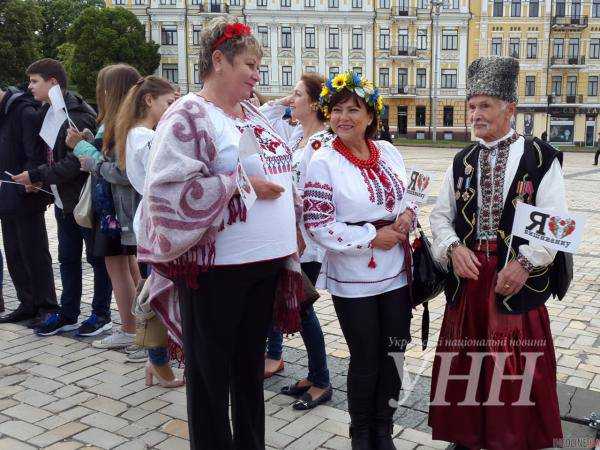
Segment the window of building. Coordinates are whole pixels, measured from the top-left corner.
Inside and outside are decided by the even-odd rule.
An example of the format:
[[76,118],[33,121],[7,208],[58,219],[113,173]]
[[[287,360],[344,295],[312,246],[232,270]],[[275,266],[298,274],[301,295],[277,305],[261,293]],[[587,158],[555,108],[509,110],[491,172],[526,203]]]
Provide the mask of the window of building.
[[389,68],[379,68],[379,72],[378,83],[381,88],[388,88],[390,84],[389,79]]
[[179,81],[178,72],[178,68],[177,64],[163,64],[162,67],[162,77],[172,83],[178,83]]
[[304,0],[304,4],[305,8],[315,8],[315,4],[316,4],[315,0]]
[[200,44],[201,26],[197,25],[194,25],[192,29],[192,41],[193,45],[198,45]]
[[284,48],[292,48],[292,36],[291,27],[282,27],[281,30],[281,47]]
[[458,9],[459,7],[459,0],[447,0],[443,2],[443,9],[449,10],[450,9]]
[[445,28],[442,32],[442,50],[458,50],[458,30],[446,30]]
[[526,76],[525,87],[525,95],[528,96],[535,96],[535,76]]
[[292,67],[290,66],[282,66],[282,85],[285,86],[292,86]]
[[417,34],[417,49],[422,50],[427,50],[428,46],[428,36],[427,29],[418,29]]
[[453,125],[454,113],[454,107],[452,106],[444,106],[443,113],[443,126],[446,127],[452,127]]
[[416,126],[426,126],[426,106],[416,106],[415,125]]
[[493,7],[493,17],[502,17],[503,15],[503,0],[494,0]]
[[339,49],[340,40],[339,29],[337,28],[329,28],[329,48],[332,49]]
[[261,65],[259,68],[260,85],[265,86],[269,85],[269,67],[265,65]]
[[379,0],[379,8],[382,9],[389,9],[390,7],[390,0]]
[[520,17],[521,15],[521,0],[512,0],[511,3],[511,17]]
[[124,5],[125,3],[125,1],[123,0],[114,0],[114,5]]
[[441,87],[447,89],[453,89],[457,88],[457,69],[443,69],[441,75]]
[[417,68],[416,73],[416,87],[419,88],[426,88],[427,82],[427,72],[425,68]]
[[362,28],[353,28],[352,31],[352,49],[357,50],[363,49],[363,32]]
[[492,38],[491,50],[491,54],[497,56],[502,56],[502,38],[500,37],[496,37]]
[[177,40],[177,30],[176,26],[168,26],[170,27],[164,26],[161,33],[162,37],[161,41],[163,46],[164,45],[177,45],[178,41]]
[[386,28],[382,28],[381,30],[380,28],[379,41],[379,46],[380,50],[389,50],[390,48],[390,30]]
[[563,58],[564,56],[564,39],[560,38],[556,38],[554,39],[553,48],[553,57],[556,58]]
[[398,68],[398,92],[400,93],[404,93],[406,89],[405,89],[408,85],[408,69],[406,68]]
[[230,6],[241,6],[240,0],[230,0],[229,3]]
[[268,27],[263,26],[259,26],[258,29],[258,38],[261,45],[262,46],[266,48],[269,47],[269,31]]
[[305,66],[305,72],[309,73],[313,73],[317,72],[316,66]]
[[145,0],[134,0],[134,5],[143,5],[145,4]]
[[398,2],[398,11],[403,15],[408,15],[409,6],[408,1],[409,0],[397,0]]
[[315,28],[313,27],[306,27],[305,30],[305,47],[311,49],[317,48],[316,47],[316,39]]
[[428,9],[429,7],[429,5],[428,0],[418,0],[417,3],[417,8],[420,9]]
[[280,0],[280,3],[281,7],[285,7],[287,8],[291,7],[291,0]]
[[406,29],[399,29],[398,32],[398,51],[402,53],[404,53],[408,52],[409,43],[409,39],[408,30]]
[[568,76],[567,81],[567,92],[565,93],[569,96],[572,96],[577,94],[577,76]]
[[589,57],[593,59],[599,59],[600,57],[600,39],[598,38],[592,38],[590,40]]
[[530,0],[529,5],[529,17],[538,17],[539,15],[539,0]]
[[359,67],[357,66],[352,68],[352,72],[356,74],[360,77],[362,77],[362,67]]
[[329,70],[329,76],[330,78],[334,77],[339,74],[340,70],[339,67],[330,67]]
[[600,0],[593,0],[592,7],[592,17],[596,18],[600,17]]
[[581,15],[581,0],[572,0],[571,9],[571,17],[575,18],[579,18]]
[[359,9],[363,8],[362,7],[362,0],[352,0],[352,8]]
[[574,38],[569,40],[569,44],[568,55],[569,58],[577,58],[579,55],[579,40],[578,38]]
[[531,38],[527,40],[527,58],[530,59],[537,59],[538,46],[537,39],[538,38]]
[[267,4],[268,0],[257,0],[257,6],[260,7],[267,7]]
[[598,76],[589,76],[588,79],[588,96],[597,96],[598,94]]
[[559,17],[563,17],[565,16],[566,8],[565,0],[556,0],[555,11],[555,16]]
[[328,7],[331,8],[339,8],[339,0],[328,0]]
[[513,57],[518,59],[520,56],[520,39],[518,38],[510,38],[509,41],[509,56]]
[[553,76],[552,79],[552,95],[556,95],[558,96],[562,95],[562,76]]
[[200,5],[202,4],[202,0],[192,0],[191,4],[194,5]]
[[199,85],[201,82],[199,72],[199,64],[194,64],[193,69],[193,78],[194,84]]

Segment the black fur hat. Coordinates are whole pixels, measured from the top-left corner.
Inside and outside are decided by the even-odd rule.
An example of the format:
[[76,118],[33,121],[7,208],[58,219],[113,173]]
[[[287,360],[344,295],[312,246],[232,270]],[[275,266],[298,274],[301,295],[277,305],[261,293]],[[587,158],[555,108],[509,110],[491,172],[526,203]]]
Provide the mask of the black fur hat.
[[467,77],[467,99],[479,95],[485,95],[495,97],[508,102],[518,102],[517,89],[517,85],[519,70],[519,63],[517,59],[510,57],[487,56],[479,58],[472,62],[468,68]]

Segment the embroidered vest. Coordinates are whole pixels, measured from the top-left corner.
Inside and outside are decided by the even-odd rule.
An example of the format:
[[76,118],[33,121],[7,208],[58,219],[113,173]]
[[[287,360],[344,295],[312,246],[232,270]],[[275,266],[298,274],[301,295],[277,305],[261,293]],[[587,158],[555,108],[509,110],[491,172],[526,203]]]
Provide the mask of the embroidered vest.
[[[497,248],[498,272],[503,268],[508,250],[517,201],[535,205],[537,191],[543,177],[557,157],[562,165],[562,154],[551,146],[536,138],[528,139],[524,142],[524,152],[506,198],[496,234]],[[457,153],[453,162],[453,175],[457,212],[455,220],[455,230],[462,243],[469,248],[473,248],[477,236],[478,204],[478,191],[477,174],[480,149],[479,144],[474,144]],[[496,300],[501,311],[505,313],[524,313],[545,303],[551,294],[550,276],[552,265],[534,269],[522,290],[508,299],[497,295]],[[459,298],[465,280],[458,278],[450,267],[445,290],[447,301],[450,305],[455,305]],[[510,261],[517,258],[519,245],[527,244],[527,240],[514,236],[510,251]]]

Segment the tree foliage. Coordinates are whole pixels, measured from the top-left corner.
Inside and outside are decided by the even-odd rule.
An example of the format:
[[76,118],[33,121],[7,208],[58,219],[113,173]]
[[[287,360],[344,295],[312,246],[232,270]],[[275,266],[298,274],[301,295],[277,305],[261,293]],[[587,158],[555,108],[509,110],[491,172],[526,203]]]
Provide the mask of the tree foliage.
[[105,9],[89,8],[85,9],[68,30],[67,35],[68,43],[73,47],[61,50],[72,58],[64,62],[70,69],[71,81],[78,86],[79,93],[89,100],[94,98],[96,79],[98,71],[103,67],[109,64],[120,63],[127,63],[138,69],[143,76],[153,73],[160,63],[159,45],[146,41],[144,28],[133,13],[123,8],[118,7]]
[[55,59],[59,58],[58,53],[59,47],[67,41],[66,34],[68,29],[74,22],[84,9],[88,7],[103,8],[106,3],[102,0],[36,0],[39,6],[42,14],[43,22],[40,30],[41,52],[43,56]]
[[25,71],[29,64],[39,57],[39,43],[36,32],[41,26],[41,15],[39,7],[31,0],[0,0],[0,84],[18,84],[26,80]]

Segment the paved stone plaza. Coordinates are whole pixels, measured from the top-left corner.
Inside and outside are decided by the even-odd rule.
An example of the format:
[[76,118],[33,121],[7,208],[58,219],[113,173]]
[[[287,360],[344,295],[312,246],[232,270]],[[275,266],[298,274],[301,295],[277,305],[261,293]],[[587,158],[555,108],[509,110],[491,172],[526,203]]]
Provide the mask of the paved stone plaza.
[[[171,449],[188,449],[185,397],[184,388],[173,390],[145,386],[143,365],[127,363],[123,352],[92,349],[90,339],[75,338],[71,333],[40,339],[21,325],[0,325],[0,449],[49,448],[53,449],[100,448],[138,449],[150,448]],[[584,242],[575,258],[575,277],[568,296],[561,302],[551,300],[547,304],[550,313],[558,366],[559,396],[567,448],[591,448],[596,433],[585,420],[594,409],[600,413],[600,231],[600,169],[591,165],[593,154],[569,153],[564,156],[570,209],[588,216]],[[301,337],[288,337],[284,344],[285,372],[265,381],[267,448],[312,449],[350,449],[345,379],[349,354],[329,296],[324,293],[315,306],[324,331],[334,395],[331,403],[308,412],[296,412],[290,406],[292,399],[278,394],[279,388],[306,374],[307,360]],[[445,448],[447,442],[433,441],[427,423],[427,408],[432,362],[444,307],[443,299],[439,298],[431,303],[431,344],[425,352],[420,349],[421,308],[415,311],[412,326],[413,341],[407,351],[405,363],[405,382],[417,382],[397,411],[395,435],[398,449],[416,449]],[[429,204],[423,208],[420,216],[425,229],[429,226],[427,218],[437,194],[444,173],[454,154],[454,150],[421,148],[411,149],[402,148],[408,167],[415,166],[435,173]],[[47,220],[57,286],[60,291],[60,280],[56,258],[57,239],[53,214],[49,210]],[[84,304],[82,318],[88,314],[92,291],[91,269],[86,264],[84,271]],[[14,292],[6,269],[4,275],[7,308],[13,309],[17,306]],[[116,308],[112,319],[118,321]]]

